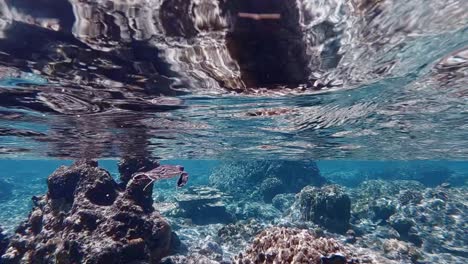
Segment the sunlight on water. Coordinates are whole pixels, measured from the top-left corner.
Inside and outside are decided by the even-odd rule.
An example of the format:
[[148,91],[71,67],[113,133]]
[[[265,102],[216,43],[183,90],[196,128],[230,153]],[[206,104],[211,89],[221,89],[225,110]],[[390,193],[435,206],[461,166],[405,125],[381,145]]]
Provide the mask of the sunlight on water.
[[161,1],[61,1],[52,6],[45,1],[0,1],[0,8],[0,152],[5,157],[118,157],[126,155],[151,155],[169,158],[212,158],[242,156],[265,158],[278,156],[289,159],[316,158],[387,159],[464,159],[468,156],[466,129],[466,87],[468,3],[454,0],[427,4],[423,1],[257,1]]

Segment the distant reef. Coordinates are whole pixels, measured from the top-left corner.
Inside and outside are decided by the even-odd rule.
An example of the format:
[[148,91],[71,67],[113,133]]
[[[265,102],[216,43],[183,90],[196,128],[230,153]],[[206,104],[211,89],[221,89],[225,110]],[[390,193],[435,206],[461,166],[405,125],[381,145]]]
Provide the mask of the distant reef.
[[210,177],[210,184],[225,192],[237,197],[256,196],[262,199],[267,203],[271,203],[274,197],[279,194],[290,193],[297,193],[307,185],[320,186],[327,182],[321,175],[317,164],[313,161],[297,161],[261,160],[252,160],[250,161],[227,161],[223,163],[214,171]]

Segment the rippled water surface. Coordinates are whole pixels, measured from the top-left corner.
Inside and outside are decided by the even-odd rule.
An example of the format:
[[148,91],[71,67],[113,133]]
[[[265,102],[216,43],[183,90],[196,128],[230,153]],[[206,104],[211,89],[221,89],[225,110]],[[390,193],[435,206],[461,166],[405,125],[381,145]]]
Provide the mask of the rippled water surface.
[[233,158],[238,157],[304,159],[468,159],[468,2],[463,0],[432,1],[312,0],[283,1],[189,0],[80,1],[76,0],[0,0],[0,152],[3,157],[52,157],[67,158],[90,157],[101,158],[131,155],[152,155],[165,158]]

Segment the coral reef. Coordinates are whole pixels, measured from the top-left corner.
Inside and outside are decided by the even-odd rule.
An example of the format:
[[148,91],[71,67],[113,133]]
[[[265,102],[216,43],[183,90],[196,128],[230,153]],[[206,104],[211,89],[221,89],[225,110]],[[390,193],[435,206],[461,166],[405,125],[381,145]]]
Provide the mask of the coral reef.
[[281,216],[281,212],[276,209],[273,205],[261,202],[257,202],[250,200],[244,200],[239,202],[234,202],[227,205],[228,212],[235,216],[239,220],[257,219],[261,219],[265,221],[268,220],[272,220],[280,216]]
[[[383,254],[391,259],[411,263],[461,263],[466,262],[468,252],[464,249],[468,243],[468,238],[465,234],[468,216],[466,188],[453,188],[446,184],[433,188],[426,188],[420,183],[412,181],[391,181],[373,180],[364,182],[352,193],[353,207],[353,228],[362,236],[357,238],[357,245],[375,245],[376,249],[384,248]],[[377,216],[375,208],[382,201],[393,206],[384,214],[386,219]],[[442,261],[439,256],[444,256]]]
[[199,186],[195,187],[192,187],[186,190],[186,192],[176,195],[176,199],[178,206],[175,213],[171,213],[172,216],[190,218],[193,223],[199,225],[215,223],[228,223],[234,220],[233,216],[227,212],[223,199],[229,198],[223,193],[216,189],[205,186]]
[[249,263],[330,263],[336,264],[359,263],[357,258],[353,255],[351,250],[347,248],[336,240],[329,238],[317,237],[309,231],[292,228],[277,227],[273,227],[263,231],[255,237],[252,243],[247,249],[245,253],[241,253],[235,258],[235,262],[240,264]]
[[180,218],[169,218],[172,225],[183,243],[182,250],[177,251],[176,254],[167,257],[162,260],[162,263],[176,263],[185,264],[189,263],[232,264],[232,258],[245,249],[249,244],[253,237],[266,228],[270,226],[264,222],[253,219],[247,221],[243,220],[228,224],[193,225],[190,221],[184,221]]
[[332,231],[342,233],[348,230],[349,226],[349,222],[351,215],[351,201],[348,195],[344,191],[343,189],[336,185],[326,185],[328,186],[318,187],[307,186],[299,193],[296,207],[299,207],[301,220],[311,221]]
[[297,193],[307,185],[312,185],[319,186],[327,182],[320,174],[320,172],[315,162],[311,161],[253,161],[227,161],[221,164],[210,176],[210,184],[236,197],[258,196],[265,201],[270,202],[274,196],[280,193]]
[[427,187],[435,187],[446,182],[461,186],[466,176],[458,173],[441,164],[437,164],[436,162],[413,162],[409,163],[401,162],[389,162],[385,165],[369,162],[365,162],[360,166],[356,166],[344,167],[340,169],[325,169],[324,173],[326,173],[328,179],[334,183],[350,187],[356,187],[363,182],[373,180],[398,181],[404,180],[409,181],[416,181]]
[[409,260],[413,263],[416,263],[419,258],[421,253],[415,247],[408,243],[395,239],[388,239],[383,242],[383,243],[382,247],[384,252],[384,254],[387,258],[395,260],[405,260],[403,256],[407,256]]
[[285,212],[289,210],[294,203],[295,199],[295,195],[293,194],[277,194],[272,200],[272,202],[273,206],[282,212]]
[[171,248],[177,244],[177,240],[169,224],[152,208],[152,188],[143,189],[151,181],[146,177],[134,177],[129,180],[125,189],[120,189],[108,172],[103,169],[97,167],[97,162],[91,161],[79,161],[68,167],[62,166],[48,177],[48,193],[43,196],[33,198],[34,206],[27,221],[20,225],[13,236],[6,252],[2,257],[2,263],[31,263],[39,259],[43,263],[127,263],[131,261],[142,261],[157,262],[171,252]]
[[275,195],[283,193],[283,182],[279,179],[275,177],[272,178],[268,178],[264,180],[261,184],[259,188],[259,191],[263,197],[264,201],[267,202],[271,202]]
[[[424,189],[424,185],[416,181],[394,181],[370,180],[360,184],[356,190],[350,193],[352,201],[352,207],[353,215],[358,218],[367,218],[375,220],[386,220],[390,217],[391,213],[395,211],[395,207],[401,199],[402,204],[413,202],[417,202],[418,198],[420,195],[418,190]],[[400,199],[395,201],[394,197],[400,197]]]
[[242,220],[235,223],[229,224],[224,226],[217,231],[217,240],[225,244],[236,245],[242,245],[246,243],[246,241],[250,241],[253,237],[262,231],[267,226],[263,223],[252,219],[247,221],[246,220]]

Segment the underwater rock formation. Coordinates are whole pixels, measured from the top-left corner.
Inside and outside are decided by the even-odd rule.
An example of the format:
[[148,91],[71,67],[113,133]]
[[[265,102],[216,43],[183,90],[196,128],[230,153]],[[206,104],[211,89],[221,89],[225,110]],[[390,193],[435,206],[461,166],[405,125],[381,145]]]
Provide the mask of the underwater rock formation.
[[[438,263],[442,261],[435,256],[439,254],[444,254],[444,263],[464,263],[468,257],[468,253],[463,248],[468,242],[465,232],[468,216],[466,188],[453,188],[447,185],[443,185],[435,188],[425,188],[421,183],[413,181],[391,181],[374,180],[364,182],[352,193],[353,207],[353,228],[362,235],[357,241],[357,245],[373,245],[384,249],[384,254],[387,258],[407,263]],[[375,207],[383,201],[394,208],[384,216],[391,214],[384,222],[382,217],[376,217]]]
[[328,185],[320,188],[309,186],[305,187],[298,195],[298,207],[299,205],[302,220],[311,221],[332,231],[342,233],[348,230],[349,226],[349,222],[351,215],[351,201],[348,195],[343,190],[343,189],[336,185]]
[[259,190],[265,201],[266,202],[271,202],[274,196],[275,196],[282,193],[283,191],[283,182],[279,179],[275,177],[271,178],[268,178],[263,181],[260,186]]
[[293,194],[277,194],[272,200],[272,202],[273,206],[282,212],[286,212],[287,210],[291,208],[291,207],[294,203],[295,199],[295,195]]
[[240,253],[235,259],[235,263],[243,264],[248,263],[329,263],[337,264],[360,263],[357,258],[353,254],[351,250],[335,240],[330,238],[317,237],[309,231],[292,228],[277,227],[273,227],[263,231],[255,237],[252,243],[244,253]]
[[190,218],[194,224],[201,225],[215,223],[228,223],[234,220],[233,216],[227,212],[223,199],[228,197],[217,189],[204,186],[190,187],[187,191],[176,196],[176,200],[179,206],[175,215],[178,217]]
[[420,257],[420,253],[415,247],[408,243],[395,239],[388,239],[384,241],[383,246],[384,254],[387,258],[397,260],[403,260],[401,256],[408,256],[412,263],[418,263],[416,262]]
[[[353,215],[359,218],[367,218],[375,220],[387,220],[395,210],[395,206],[398,204],[404,204],[416,202],[422,198],[417,198],[422,195],[417,190],[423,190],[425,186],[416,181],[394,181],[372,180],[365,181],[358,186],[357,190],[351,193]],[[399,197],[399,200],[394,200],[395,197]]]
[[210,183],[221,190],[230,194],[236,197],[246,197],[246,195],[251,195],[259,197],[265,201],[270,202],[274,196],[280,193],[297,193],[307,185],[312,185],[319,186],[327,182],[321,175],[316,163],[312,161],[279,161],[275,160],[265,161],[258,161],[252,160],[250,161],[227,161],[221,164],[210,176]]
[[3,233],[3,230],[0,226],[0,256],[3,255],[8,245],[9,241],[8,237]]
[[97,162],[91,161],[79,161],[69,167],[63,166],[57,169],[53,174],[48,177],[48,193],[43,196],[33,198],[34,206],[27,221],[20,225],[13,236],[6,252],[2,257],[2,263],[32,263],[38,259],[43,263],[127,263],[131,261],[140,261],[156,263],[171,252],[171,248],[176,240],[169,224],[152,208],[152,188],[143,188],[151,181],[146,177],[134,177],[127,184],[125,189],[120,189],[109,173],[103,169],[97,167]]
[[259,219],[268,220],[272,220],[276,218],[281,215],[281,212],[276,209],[273,205],[260,202],[244,201],[236,203],[231,203],[227,205],[228,212],[235,216],[237,220]]
[[220,228],[217,232],[217,239],[225,244],[236,245],[241,245],[246,243],[246,241],[250,241],[253,237],[259,233],[267,227],[266,223],[252,219],[250,220],[241,220],[234,223],[228,224]]

